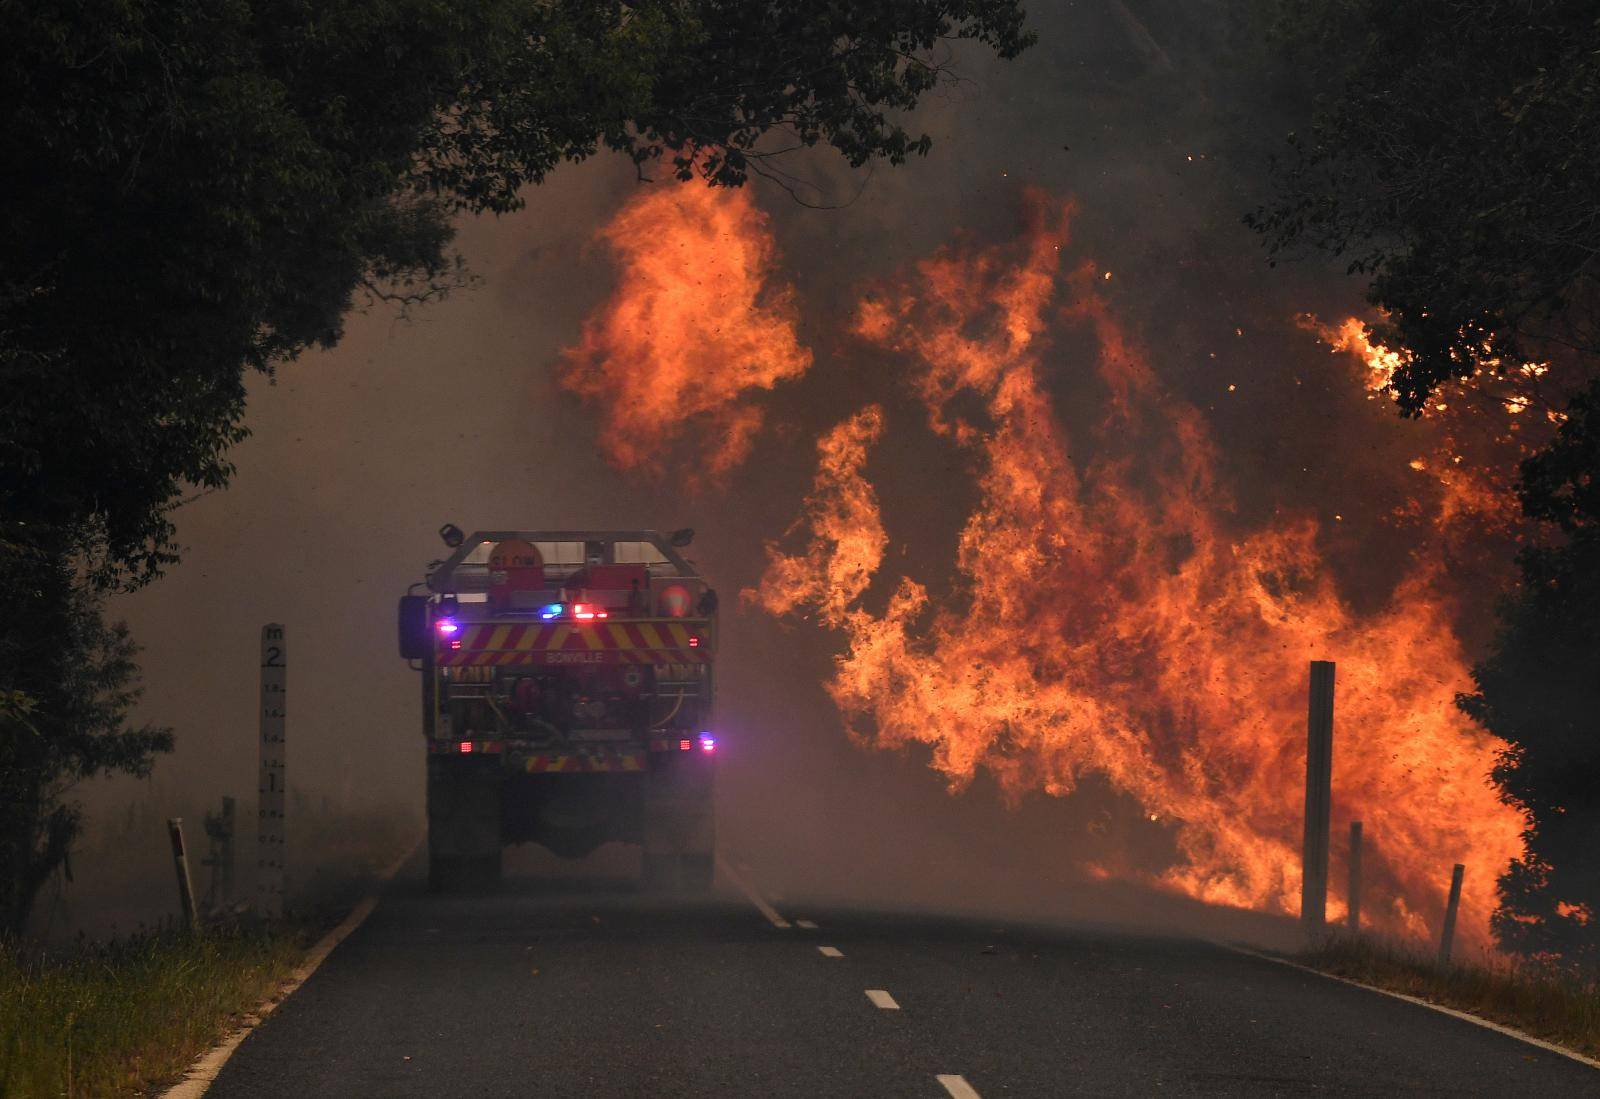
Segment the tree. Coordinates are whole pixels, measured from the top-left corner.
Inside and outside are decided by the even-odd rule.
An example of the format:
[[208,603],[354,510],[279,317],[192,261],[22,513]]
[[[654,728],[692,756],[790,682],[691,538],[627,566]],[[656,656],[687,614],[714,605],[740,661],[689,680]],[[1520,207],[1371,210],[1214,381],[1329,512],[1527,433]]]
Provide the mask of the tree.
[[78,828],[63,785],[103,770],[143,771],[171,739],[163,730],[126,728],[134,651],[124,632],[102,625],[94,590],[146,584],[177,558],[170,512],[187,492],[224,488],[232,472],[227,453],[244,436],[245,378],[339,339],[342,320],[361,294],[413,305],[449,291],[463,275],[449,248],[456,214],[511,211],[555,167],[608,148],[628,154],[644,175],[661,161],[676,178],[732,186],[774,167],[785,148],[829,144],[851,163],[902,162],[930,146],[895,120],[945,74],[940,52],[951,39],[973,39],[1010,58],[1028,44],[1018,0],[636,0],[43,0],[0,4],[0,403],[0,652],[29,655],[1,661],[0,917],[15,925]]
[[1246,219],[1264,234],[1275,257],[1308,250],[1347,258],[1350,271],[1368,278],[1368,300],[1386,316],[1373,333],[1404,359],[1392,383],[1402,413],[1416,416],[1439,384],[1570,350],[1589,360],[1600,351],[1596,312],[1600,244],[1600,17],[1586,0],[1354,0],[1270,0],[1265,4],[1282,65],[1298,74],[1293,82],[1312,109],[1307,129],[1292,136],[1292,156],[1278,168],[1276,199]]
[[1348,257],[1350,271],[1368,278],[1368,300],[1385,315],[1373,334],[1402,357],[1391,387],[1403,415],[1418,415],[1440,385],[1509,371],[1536,360],[1556,360],[1568,403],[1552,442],[1521,465],[1517,491],[1525,514],[1539,526],[1538,540],[1519,555],[1520,582],[1499,608],[1499,629],[1488,656],[1473,669],[1477,691],[1458,700],[1464,710],[1508,743],[1493,776],[1507,801],[1528,811],[1527,852],[1502,878],[1494,931],[1506,949],[1594,965],[1600,959],[1600,664],[1600,383],[1594,380],[1600,340],[1600,14],[1584,0],[1423,0],[1399,5],[1372,0],[1252,0],[1268,12],[1290,95],[1309,105],[1310,123],[1277,175],[1278,197],[1247,220],[1264,234],[1275,257],[1303,250]]
[[950,37],[976,39],[1011,57],[1028,43],[1017,0],[763,0],[649,0],[625,5],[603,0],[221,0],[44,1],[0,7],[0,332],[0,514],[48,529],[93,528],[99,579],[139,584],[175,559],[169,510],[189,487],[221,488],[231,473],[226,452],[243,436],[244,376],[338,339],[342,320],[360,291],[417,301],[448,290],[458,272],[448,252],[454,213],[511,210],[553,167],[608,147],[628,153],[643,170],[664,157],[677,177],[733,186],[769,167],[782,147],[829,143],[854,165],[880,157],[896,164],[930,146],[893,120],[942,76],[934,50]]
[[71,562],[22,553],[0,580],[0,611],[11,625],[0,641],[0,715],[0,933],[20,933],[37,892],[65,859],[82,826],[81,810],[69,797],[72,786],[85,778],[112,773],[147,774],[155,755],[172,747],[171,731],[149,725],[129,726],[127,716],[138,699],[136,650],[125,625],[104,622],[100,596],[75,576]]
[[1527,852],[1500,880],[1501,905],[1492,926],[1502,946],[1529,956],[1555,955],[1591,967],[1600,962],[1600,675],[1600,518],[1600,385],[1598,381],[1571,401],[1568,418],[1553,445],[1523,463],[1519,493],[1526,513],[1554,530],[1558,536],[1520,554],[1521,583],[1500,608],[1500,628],[1489,656],[1473,669],[1476,692],[1459,700],[1462,708],[1508,744],[1493,775],[1507,801],[1528,811]]

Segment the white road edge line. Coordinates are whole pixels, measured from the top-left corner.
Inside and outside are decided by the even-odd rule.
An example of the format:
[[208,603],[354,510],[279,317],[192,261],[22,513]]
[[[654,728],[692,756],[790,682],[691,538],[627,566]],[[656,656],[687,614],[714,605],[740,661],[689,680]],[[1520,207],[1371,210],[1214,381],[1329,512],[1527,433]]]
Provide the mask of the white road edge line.
[[265,1000],[233,1031],[218,1044],[191,1064],[183,1080],[162,1093],[161,1099],[198,1099],[206,1093],[228,1060],[247,1037],[270,1013],[305,983],[335,948],[367,919],[378,903],[378,892],[422,846],[420,839],[380,874],[372,893],[361,900],[343,921],[315,944],[292,974],[286,984]]
[[1396,999],[1462,1020],[1573,1060],[1592,1068],[1600,1069],[1600,1061],[1588,1057],[1515,1028],[1456,1009],[1420,998],[1323,971],[1288,959],[1234,944],[1213,940],[1213,944],[1235,953],[1271,962]]
[[831,946],[820,946],[816,948],[820,954],[826,957],[833,958],[840,958],[844,956],[838,948]]
[[945,1089],[953,1099],[981,1099],[978,1092],[960,1075],[954,1074],[938,1074],[935,1078]]
[[871,1002],[877,1007],[884,1010],[899,1010],[900,1006],[886,990],[876,989],[869,989],[864,992]]
[[733,867],[726,859],[718,854],[717,862],[725,877],[732,881],[747,898],[774,927],[781,929],[789,929],[792,925],[780,915]]
[[808,930],[814,930],[818,929],[818,925],[814,921],[807,919],[797,919],[794,926]]

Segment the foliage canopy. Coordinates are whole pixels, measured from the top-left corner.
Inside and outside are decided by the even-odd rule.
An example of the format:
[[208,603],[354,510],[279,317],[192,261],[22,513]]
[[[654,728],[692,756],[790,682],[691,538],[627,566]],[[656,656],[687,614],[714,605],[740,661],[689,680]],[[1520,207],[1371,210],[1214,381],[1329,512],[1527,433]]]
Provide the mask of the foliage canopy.
[[1596,313],[1600,250],[1600,15],[1587,0],[1353,0],[1272,0],[1268,6],[1278,47],[1313,105],[1308,127],[1291,136],[1292,153],[1279,168],[1277,197],[1249,218],[1278,256],[1308,249],[1346,258],[1351,272],[1368,277],[1368,300],[1386,315],[1374,334],[1404,357],[1392,387],[1403,414],[1416,415],[1438,385],[1570,347],[1588,356],[1600,352]]
[[229,479],[228,449],[243,437],[244,376],[339,338],[342,319],[362,290],[413,301],[447,291],[458,275],[448,251],[454,212],[511,210],[551,169],[607,147],[627,153],[643,170],[663,158],[676,176],[737,186],[786,146],[830,144],[854,165],[881,158],[895,164],[930,147],[895,120],[941,77],[937,52],[948,39],[976,39],[1009,58],[1029,44],[1017,0],[761,0],[645,0],[627,5],[599,0],[109,0],[2,4],[0,11],[0,349],[0,515],[57,529],[86,523],[100,581],[142,583],[176,558],[168,512],[188,487],[219,488]]

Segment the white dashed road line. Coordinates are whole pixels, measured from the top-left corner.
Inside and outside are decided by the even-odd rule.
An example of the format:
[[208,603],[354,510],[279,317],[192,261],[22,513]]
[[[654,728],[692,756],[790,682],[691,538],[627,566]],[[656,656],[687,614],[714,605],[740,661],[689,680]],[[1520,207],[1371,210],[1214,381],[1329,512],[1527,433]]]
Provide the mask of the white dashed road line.
[[869,1000],[877,1007],[884,1010],[899,1010],[900,1006],[886,990],[876,989],[869,989],[864,991]]
[[835,958],[843,957],[842,953],[838,948],[831,946],[818,946],[819,953],[826,957]]
[[953,1099],[981,1099],[978,1092],[960,1075],[950,1074],[939,1074],[935,1077]]
[[818,926],[814,921],[807,919],[797,919],[794,924],[800,928],[808,930],[816,930]]
[[746,897],[774,927],[781,929],[789,929],[792,925],[778,913],[729,862],[719,856],[717,861],[724,877],[735,884]]

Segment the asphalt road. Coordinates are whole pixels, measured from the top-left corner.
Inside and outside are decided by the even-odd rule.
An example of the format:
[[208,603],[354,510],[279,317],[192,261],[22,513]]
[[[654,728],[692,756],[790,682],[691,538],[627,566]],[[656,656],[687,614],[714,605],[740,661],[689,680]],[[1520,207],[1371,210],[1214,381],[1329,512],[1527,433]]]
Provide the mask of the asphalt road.
[[513,876],[496,895],[430,898],[413,869],[394,882],[374,913],[233,1055],[208,1094],[219,1099],[307,1099],[311,1097],[908,1096],[1395,1095],[1600,1096],[1600,1071],[1448,1016],[1206,943],[913,915],[835,910],[775,900],[779,928],[726,879],[713,899],[694,904],[643,894],[626,878]]

